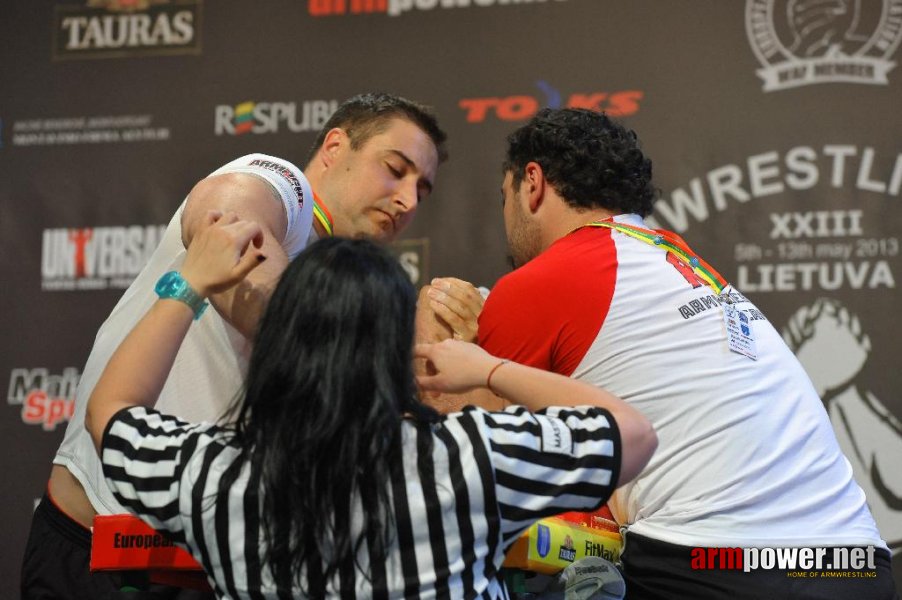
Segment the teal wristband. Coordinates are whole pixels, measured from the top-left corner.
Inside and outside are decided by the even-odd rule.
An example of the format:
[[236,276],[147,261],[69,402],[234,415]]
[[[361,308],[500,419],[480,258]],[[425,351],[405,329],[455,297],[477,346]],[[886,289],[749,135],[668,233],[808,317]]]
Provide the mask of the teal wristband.
[[182,302],[189,306],[194,313],[194,320],[198,320],[201,316],[209,304],[199,295],[177,271],[170,271],[161,276],[155,287],[156,294],[162,299],[174,299]]

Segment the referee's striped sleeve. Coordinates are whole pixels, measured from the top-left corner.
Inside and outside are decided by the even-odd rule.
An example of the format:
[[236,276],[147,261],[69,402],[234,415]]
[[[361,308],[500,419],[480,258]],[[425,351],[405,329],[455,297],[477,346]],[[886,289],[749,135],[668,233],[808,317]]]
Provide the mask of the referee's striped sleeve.
[[142,407],[129,407],[118,412],[112,417],[102,437],[101,458],[106,481],[117,501],[124,507],[158,530],[168,532],[175,541],[184,543],[184,528],[179,509],[180,479],[184,468],[185,448],[196,448],[195,439],[207,425],[188,424],[175,417]]
[[570,511],[589,511],[599,508],[614,491],[619,474],[621,457],[619,432],[615,420],[608,411],[595,407],[553,407],[539,413],[531,413],[522,407],[511,407],[501,412],[483,413],[487,441],[495,474],[496,498],[502,522],[503,544],[507,546],[538,519]]

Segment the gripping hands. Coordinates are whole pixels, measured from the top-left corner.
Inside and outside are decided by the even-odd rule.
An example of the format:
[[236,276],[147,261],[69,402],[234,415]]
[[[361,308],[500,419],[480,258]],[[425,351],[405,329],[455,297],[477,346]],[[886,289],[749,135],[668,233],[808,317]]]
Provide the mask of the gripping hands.
[[207,212],[190,245],[181,272],[182,276],[198,294],[204,297],[227,290],[241,281],[267,258],[261,251],[264,236],[262,228],[255,222],[240,220],[234,212],[211,211]]

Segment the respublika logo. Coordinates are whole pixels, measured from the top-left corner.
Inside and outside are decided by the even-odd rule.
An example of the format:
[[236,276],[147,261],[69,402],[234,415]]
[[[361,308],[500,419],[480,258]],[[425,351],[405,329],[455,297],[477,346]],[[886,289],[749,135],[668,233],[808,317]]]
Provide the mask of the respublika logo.
[[476,7],[511,6],[529,4],[539,4],[563,2],[567,0],[308,0],[308,13],[315,17],[333,16],[350,14],[354,15],[367,14],[386,14],[390,16],[397,16],[410,11],[427,11],[435,9],[452,9]]
[[764,82],[763,91],[775,91],[817,83],[839,82],[884,85],[888,84],[888,73],[897,64],[890,59],[902,39],[902,0],[880,0],[880,9],[869,13],[862,10],[862,0],[833,0],[814,2],[803,0],[746,0],[746,29],[753,50],[762,67],[756,72]]
[[49,291],[126,289],[145,265],[162,238],[166,226],[155,225],[147,226],[135,226],[49,229],[43,231],[41,268],[42,276],[42,290]]
[[277,133],[284,127],[296,133],[319,131],[338,107],[338,100],[308,100],[300,103],[294,102],[261,102],[247,101],[234,106],[226,105],[215,106],[215,135],[233,135]]
[[23,422],[30,425],[39,425],[46,431],[54,431],[58,425],[66,423],[71,419],[75,405],[75,392],[80,376],[77,368],[64,368],[61,374],[53,374],[46,368],[15,368],[11,371],[7,397],[9,405],[21,406],[21,417]]
[[471,123],[480,123],[489,118],[496,118],[503,121],[521,121],[533,117],[541,106],[552,108],[582,108],[602,112],[613,117],[623,117],[635,114],[639,109],[639,103],[644,94],[638,90],[623,90],[612,92],[571,92],[566,96],[547,82],[541,80],[534,83],[543,96],[541,97],[531,94],[524,94],[499,97],[464,98],[457,103],[466,113],[466,120]]
[[88,0],[87,6],[56,6],[54,24],[53,59],[110,58],[143,55],[188,54],[200,53],[200,25],[202,10],[202,0]]

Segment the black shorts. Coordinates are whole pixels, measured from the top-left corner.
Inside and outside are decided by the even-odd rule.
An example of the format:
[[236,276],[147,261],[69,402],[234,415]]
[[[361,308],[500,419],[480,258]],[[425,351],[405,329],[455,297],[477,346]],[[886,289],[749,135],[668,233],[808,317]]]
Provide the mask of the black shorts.
[[[133,574],[127,573],[105,572],[90,573],[89,567],[91,544],[91,532],[59,510],[46,493],[35,510],[23,560],[21,579],[22,600],[72,600],[177,599],[181,600],[213,598],[211,594],[156,585],[148,586]],[[145,589],[141,592],[128,591],[135,585]]]
[[693,569],[693,548],[667,543],[627,532],[622,560],[627,600],[678,600],[682,599],[703,600],[819,599],[886,600],[899,600],[891,569],[891,554],[884,549],[876,549],[874,553],[875,571],[841,572],[804,572],[799,570],[759,569],[747,572],[741,569]]

